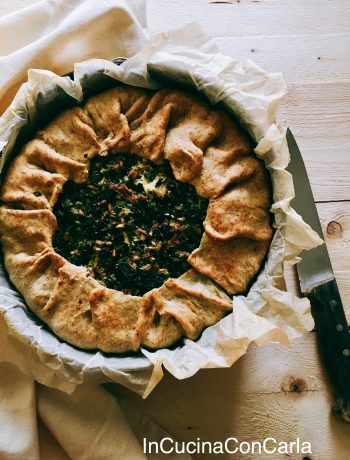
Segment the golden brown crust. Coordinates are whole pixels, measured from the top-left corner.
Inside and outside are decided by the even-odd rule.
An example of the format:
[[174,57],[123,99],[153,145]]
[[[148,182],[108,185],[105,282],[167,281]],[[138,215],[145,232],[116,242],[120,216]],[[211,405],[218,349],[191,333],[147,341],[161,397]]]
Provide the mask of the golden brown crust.
[[168,279],[160,288],[153,291],[153,301],[157,311],[162,315],[166,314],[174,317],[181,325],[187,337],[195,340],[199,335],[204,327],[215,323],[222,317],[224,313],[232,308],[231,302],[226,293],[220,288],[210,279],[192,269],[176,279]]
[[190,264],[201,273],[213,279],[229,293],[242,293],[246,291],[251,281],[258,271],[266,255],[269,245],[269,241],[257,241],[247,238],[235,238],[225,241],[215,240],[205,233],[202,238],[199,248],[192,252],[189,258]]
[[263,169],[258,169],[256,173],[247,180],[239,183],[226,192],[219,196],[210,200],[204,226],[206,233],[214,239],[223,240],[229,240],[233,238],[247,238],[270,241],[272,234],[269,212],[270,195],[266,173]]
[[82,163],[87,163],[89,158],[97,154],[100,146],[95,132],[92,126],[92,122],[84,110],[80,108],[73,108],[67,110],[62,113],[51,123],[43,130],[37,133],[37,138],[43,141],[50,147],[69,159]]
[[[244,292],[257,272],[268,250],[271,234],[268,211],[270,204],[269,182],[263,164],[254,157],[251,142],[231,117],[222,111],[214,109],[197,97],[180,91],[170,90],[153,91],[121,86],[90,98],[83,106],[66,110],[24,146],[10,166],[1,190],[0,227],[5,263],[12,281],[24,297],[28,305],[62,339],[83,348],[97,348],[109,352],[135,351],[142,345],[153,349],[170,346],[183,336],[196,339],[203,329],[219,320],[232,308],[232,302],[227,293]],[[90,160],[93,156],[126,151],[157,162],[169,160],[177,180],[192,183],[199,195],[210,198],[204,233],[200,246],[188,259],[193,268],[176,279],[168,279],[162,286],[139,297],[108,289],[90,276],[85,268],[72,265],[53,250],[52,243],[57,223],[52,210],[66,181],[71,180],[81,184],[87,180]]]
[[153,294],[153,290],[144,295],[144,302],[141,309],[136,328],[137,335],[143,346],[153,349],[164,348],[172,345],[184,335],[184,332],[179,322],[171,315],[158,312],[154,303]]

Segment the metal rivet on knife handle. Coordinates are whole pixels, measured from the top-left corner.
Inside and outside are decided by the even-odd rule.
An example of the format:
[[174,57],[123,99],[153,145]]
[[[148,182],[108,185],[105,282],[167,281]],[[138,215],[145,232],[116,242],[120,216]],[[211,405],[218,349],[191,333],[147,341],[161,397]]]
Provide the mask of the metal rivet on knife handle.
[[334,300],[330,300],[330,306],[332,307],[336,307],[337,306],[337,302]]
[[343,325],[342,324],[338,324],[336,325],[336,329],[338,332],[342,332],[344,329]]
[[343,352],[342,352],[345,357],[346,357],[350,356],[350,350],[348,349],[344,349]]

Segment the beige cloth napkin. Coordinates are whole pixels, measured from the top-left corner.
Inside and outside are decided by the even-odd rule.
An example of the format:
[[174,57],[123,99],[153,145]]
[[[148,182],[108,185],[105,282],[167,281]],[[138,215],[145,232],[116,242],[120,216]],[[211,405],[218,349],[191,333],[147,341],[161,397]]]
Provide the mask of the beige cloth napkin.
[[28,68],[42,68],[49,69],[59,74],[63,74],[72,70],[75,62],[97,57],[109,59],[120,56],[127,57],[136,53],[147,42],[146,21],[146,5],[145,0],[44,0],[0,19],[0,96],[1,101],[0,112],[1,114],[16,92],[20,83],[25,81]]
[[[10,350],[6,351],[7,342],[4,321],[0,316],[0,460],[53,460],[57,459],[90,460],[137,460],[146,459],[140,444],[144,436],[149,440],[159,440],[168,435],[124,399],[122,406],[127,418],[124,415],[115,397],[103,388],[90,385],[80,385],[71,396],[56,389],[39,385],[21,369],[20,363],[9,362]],[[0,19],[0,113],[4,110],[23,81],[29,68],[46,68],[62,74],[72,70],[75,62],[95,57],[108,59],[119,56],[129,57],[141,49],[147,42],[146,21],[146,5],[144,0],[45,0]],[[187,455],[164,455],[163,458],[181,460],[190,459]]]

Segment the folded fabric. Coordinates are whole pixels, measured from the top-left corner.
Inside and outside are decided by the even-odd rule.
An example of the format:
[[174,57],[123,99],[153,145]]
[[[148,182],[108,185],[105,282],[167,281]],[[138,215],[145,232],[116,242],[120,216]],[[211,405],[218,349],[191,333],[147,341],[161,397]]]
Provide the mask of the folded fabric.
[[101,387],[95,387],[91,385],[80,385],[71,396],[61,391],[38,385],[37,392],[37,401],[38,413],[41,419],[70,458],[87,460],[119,458],[125,460],[131,460],[146,459],[136,438],[129,426],[116,400],[105,390]]
[[134,54],[144,46],[147,40],[146,23],[146,5],[145,0],[101,0],[97,2],[93,0],[44,0],[0,19],[0,115],[4,111],[16,92],[20,84],[26,80],[27,70],[31,68],[49,69],[59,74],[63,74],[72,70],[75,62],[81,61],[92,58],[101,58],[110,59],[121,56],[128,57]]
[[144,438],[158,443],[169,435],[129,402],[121,397],[120,405],[115,396],[101,386],[81,385],[70,395],[56,389],[46,387],[37,383],[14,363],[0,362],[0,460],[67,460],[71,459],[76,460],[190,460],[190,456],[186,454],[144,454],[142,448]]
[[[13,363],[4,362],[0,364],[0,458],[3,460],[34,460],[39,459],[39,448],[36,417],[35,394],[35,383],[31,377],[26,375]],[[2,346],[0,336],[0,347]]]

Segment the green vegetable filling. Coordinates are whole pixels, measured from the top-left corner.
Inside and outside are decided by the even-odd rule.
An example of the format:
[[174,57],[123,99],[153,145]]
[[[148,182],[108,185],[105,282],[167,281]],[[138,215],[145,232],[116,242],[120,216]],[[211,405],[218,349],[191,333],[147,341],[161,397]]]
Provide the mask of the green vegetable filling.
[[94,158],[91,163],[88,183],[80,184],[68,181],[65,186],[54,209],[59,224],[54,241],[54,249],[73,264],[86,266],[93,277],[103,282],[107,287],[135,295],[140,295],[160,285],[169,277],[177,277],[190,268],[187,259],[189,255],[200,243],[208,201],[198,196],[193,186],[176,180],[168,162],[159,165],[131,154],[111,155]]

